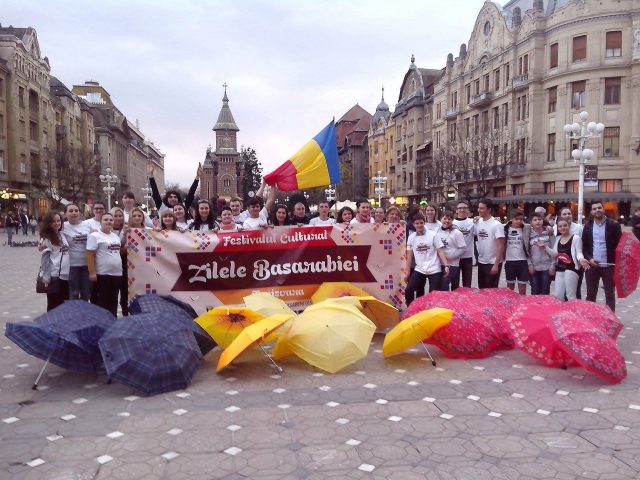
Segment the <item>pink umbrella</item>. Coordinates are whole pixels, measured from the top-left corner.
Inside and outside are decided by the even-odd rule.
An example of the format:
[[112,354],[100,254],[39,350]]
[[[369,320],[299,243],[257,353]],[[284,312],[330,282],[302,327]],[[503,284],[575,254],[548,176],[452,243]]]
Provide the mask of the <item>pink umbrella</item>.
[[640,241],[630,232],[624,232],[621,237],[616,249],[616,260],[614,271],[614,280],[618,297],[623,298],[628,296],[636,290],[640,276]]
[[576,314],[582,319],[589,322],[610,337],[615,340],[624,326],[622,322],[615,315],[607,305],[581,300],[573,300],[563,304],[563,308]]

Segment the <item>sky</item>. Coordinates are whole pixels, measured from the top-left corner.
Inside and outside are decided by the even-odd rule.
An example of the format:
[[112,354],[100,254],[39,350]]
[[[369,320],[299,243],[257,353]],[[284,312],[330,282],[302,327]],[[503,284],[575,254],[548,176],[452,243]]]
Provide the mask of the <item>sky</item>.
[[393,1],[367,0],[177,1],[103,0],[99,2],[31,0],[3,0],[0,15],[2,26],[35,27],[42,54],[50,59],[51,73],[69,87],[95,79],[109,92],[116,106],[132,121],[138,120],[143,134],[165,153],[165,181],[189,186],[209,144],[216,145],[212,129],[222,105],[223,83],[227,82],[230,107],[239,127],[238,144],[254,148],[266,174],[279,165],[322,129],[334,116],[336,120],[357,103],[373,115],[381,97],[381,86],[385,87],[385,100],[393,111],[412,53],[421,68],[444,68],[449,51],[456,57],[461,43],[467,43],[484,0],[399,0]]

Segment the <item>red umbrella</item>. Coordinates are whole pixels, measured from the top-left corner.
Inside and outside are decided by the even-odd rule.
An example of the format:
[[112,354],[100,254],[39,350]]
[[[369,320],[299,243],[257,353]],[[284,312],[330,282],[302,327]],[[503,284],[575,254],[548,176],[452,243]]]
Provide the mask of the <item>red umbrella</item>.
[[560,368],[577,365],[576,363],[554,339],[551,330],[550,318],[564,310],[559,306],[531,305],[518,307],[514,314],[507,320],[511,328],[512,336],[517,347],[544,365]]
[[571,357],[587,370],[614,383],[620,383],[627,375],[625,360],[617,348],[614,340],[598,329],[594,329],[577,314],[569,311],[562,311],[551,316],[550,321],[552,336],[565,353]]
[[616,249],[616,253],[614,273],[614,281],[618,297],[623,298],[628,296],[636,290],[640,276],[640,241],[630,232],[624,232],[621,237]]
[[548,295],[530,295],[528,296],[523,296],[518,302],[518,306],[557,306],[562,305],[563,302],[552,296]]
[[598,329],[610,337],[615,340],[622,329],[624,325],[616,316],[614,312],[612,312],[610,308],[603,304],[599,304],[582,300],[573,300],[565,303],[563,306],[565,310],[575,313],[582,319],[591,323]]

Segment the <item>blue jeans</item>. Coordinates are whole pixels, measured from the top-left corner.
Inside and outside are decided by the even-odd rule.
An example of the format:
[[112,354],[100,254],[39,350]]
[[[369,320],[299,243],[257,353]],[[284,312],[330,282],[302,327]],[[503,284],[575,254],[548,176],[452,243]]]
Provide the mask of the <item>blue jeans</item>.
[[9,247],[12,243],[13,231],[13,227],[6,227],[7,237],[7,244]]
[[452,291],[458,288],[454,282],[459,279],[460,273],[460,266],[449,266],[449,275],[446,275],[444,267],[442,267],[442,273],[440,289],[442,291],[449,291],[451,286]]
[[89,279],[88,269],[87,266],[71,266],[69,274],[69,298],[72,300],[79,299],[89,301],[91,294],[91,285]]
[[548,270],[544,270],[542,271],[535,271],[533,275],[530,276],[531,291],[531,295],[550,295],[550,285],[551,281],[550,276]]

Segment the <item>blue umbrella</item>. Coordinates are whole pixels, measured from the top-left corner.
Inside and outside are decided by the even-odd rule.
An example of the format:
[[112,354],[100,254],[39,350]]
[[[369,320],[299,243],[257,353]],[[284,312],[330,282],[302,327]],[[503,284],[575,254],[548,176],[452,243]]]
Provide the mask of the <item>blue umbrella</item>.
[[74,300],[66,302],[52,310],[38,317],[32,322],[6,323],[5,335],[26,352],[46,362],[36,380],[34,388],[49,362],[66,369],[80,373],[99,373],[104,371],[104,367],[98,346],[98,341],[107,329],[111,327],[115,320],[114,316],[105,309],[80,300]]
[[144,395],[151,395],[186,388],[199,367],[202,357],[199,347],[189,327],[182,322],[176,322],[176,316],[172,313],[144,313],[117,320],[109,330],[99,341],[99,345],[107,372],[112,380],[127,385]]
[[210,352],[217,344],[205,330],[200,325],[193,321],[198,315],[192,307],[170,295],[145,294],[135,296],[129,304],[129,314],[152,313],[171,313],[175,314],[175,319],[184,323],[190,327],[201,351],[203,356]]

